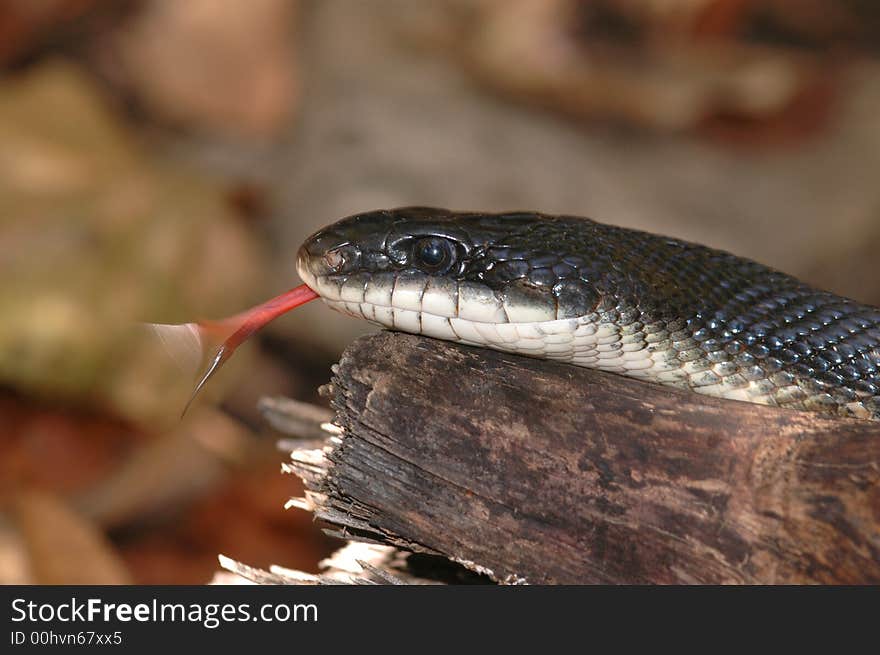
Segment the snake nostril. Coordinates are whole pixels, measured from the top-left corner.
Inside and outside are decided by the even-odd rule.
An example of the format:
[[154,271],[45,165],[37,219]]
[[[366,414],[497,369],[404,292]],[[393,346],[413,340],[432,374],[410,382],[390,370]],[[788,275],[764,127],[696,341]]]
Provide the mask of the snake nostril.
[[334,249],[326,252],[323,257],[324,264],[332,271],[337,271],[341,269],[345,263],[345,255],[338,249]]
[[313,259],[313,265],[320,269],[322,274],[344,274],[353,272],[358,268],[360,261],[360,249],[351,244],[344,244],[329,249],[319,256]]

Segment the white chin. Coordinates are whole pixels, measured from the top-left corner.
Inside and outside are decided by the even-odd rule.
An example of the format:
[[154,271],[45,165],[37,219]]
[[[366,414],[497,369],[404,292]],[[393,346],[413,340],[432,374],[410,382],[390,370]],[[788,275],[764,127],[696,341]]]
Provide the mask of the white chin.
[[372,304],[323,298],[324,302],[336,311],[391,329],[461,343],[521,354],[565,361],[578,365],[599,367],[624,372],[627,368],[607,360],[602,366],[597,352],[606,348],[600,342],[607,332],[596,325],[596,314],[578,318],[518,323],[477,321],[455,316],[449,317],[426,312]]

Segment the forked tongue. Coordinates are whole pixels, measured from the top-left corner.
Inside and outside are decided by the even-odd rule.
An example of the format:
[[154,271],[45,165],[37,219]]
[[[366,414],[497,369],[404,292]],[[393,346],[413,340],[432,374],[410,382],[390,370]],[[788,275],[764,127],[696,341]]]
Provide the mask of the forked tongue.
[[154,330],[167,348],[179,358],[196,355],[203,359],[216,344],[220,344],[211,358],[207,369],[197,383],[181,415],[185,414],[191,404],[207,382],[232,355],[238,347],[254,333],[279,316],[320,296],[304,284],[288,291],[268,301],[226,319],[172,325],[164,324],[151,324]]

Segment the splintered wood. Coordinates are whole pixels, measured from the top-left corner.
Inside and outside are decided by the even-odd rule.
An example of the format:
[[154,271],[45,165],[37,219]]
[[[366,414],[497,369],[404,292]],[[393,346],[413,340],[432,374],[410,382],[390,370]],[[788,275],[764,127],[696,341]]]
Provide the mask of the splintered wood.
[[[880,424],[715,399],[590,370],[397,333],[384,332],[357,340],[344,352],[329,389],[336,418],[329,422],[321,415],[323,442],[311,430],[303,447],[287,440],[292,459],[284,469],[303,478],[306,493],[288,505],[309,511],[330,525],[327,532],[351,541],[381,544],[394,566],[381,558],[342,573],[342,580],[375,582],[441,580],[448,582],[555,583],[880,583]],[[296,425],[303,408],[281,401],[265,401],[262,408],[272,425]],[[231,565],[225,567],[262,582],[304,582],[294,575],[267,578]],[[322,581],[341,580],[332,567]]]

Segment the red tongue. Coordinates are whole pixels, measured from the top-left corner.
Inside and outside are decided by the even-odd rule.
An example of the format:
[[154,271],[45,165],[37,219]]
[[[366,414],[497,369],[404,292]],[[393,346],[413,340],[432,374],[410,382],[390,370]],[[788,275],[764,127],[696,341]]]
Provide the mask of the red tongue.
[[183,415],[206,383],[232,355],[236,349],[254,333],[282,314],[319,297],[319,296],[304,283],[270,300],[231,317],[217,321],[206,321],[195,323],[199,331],[222,343],[214,355],[207,370],[197,384],[183,411]]

